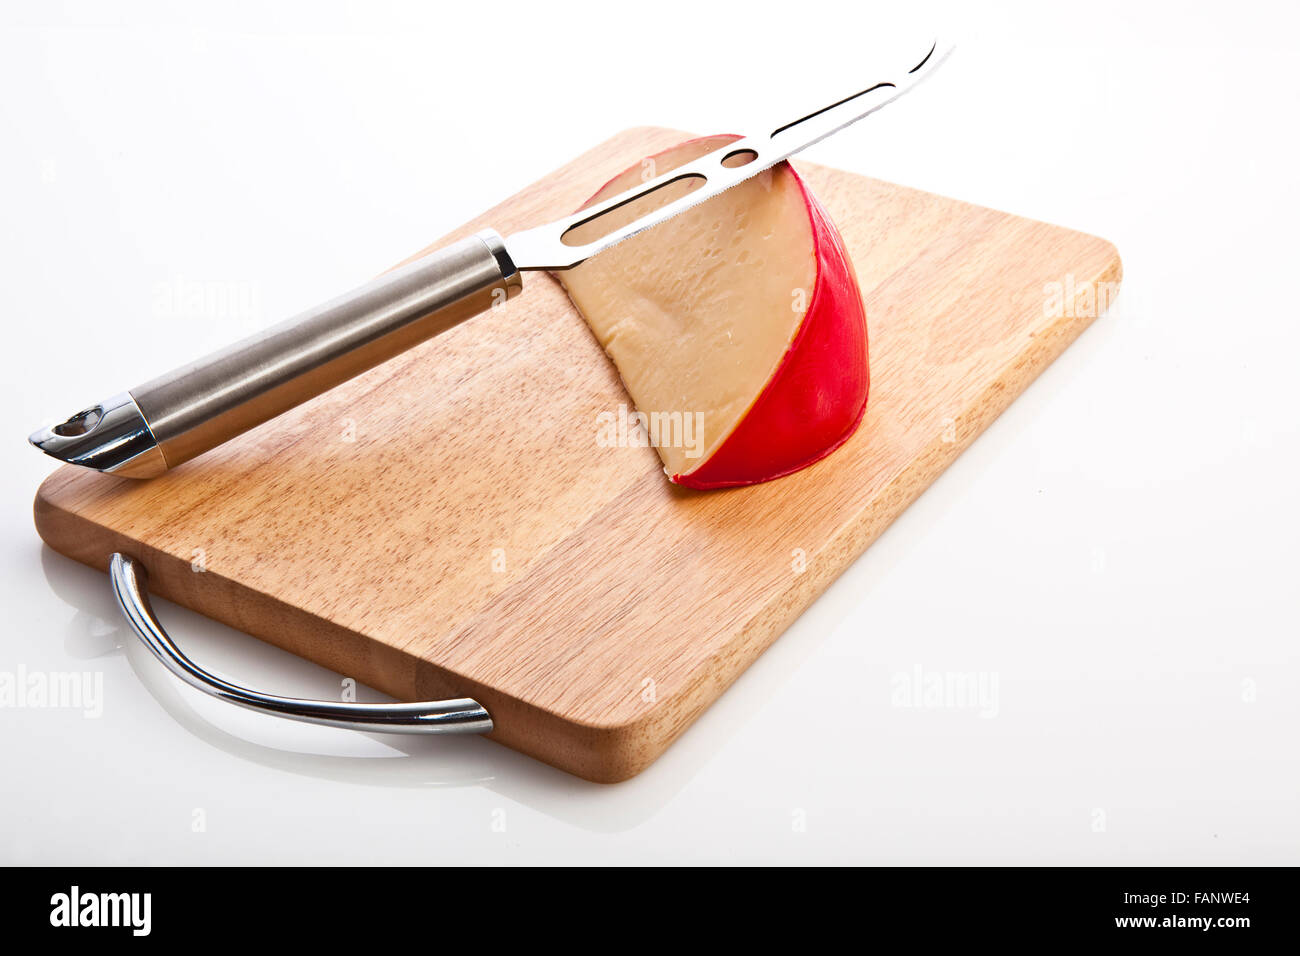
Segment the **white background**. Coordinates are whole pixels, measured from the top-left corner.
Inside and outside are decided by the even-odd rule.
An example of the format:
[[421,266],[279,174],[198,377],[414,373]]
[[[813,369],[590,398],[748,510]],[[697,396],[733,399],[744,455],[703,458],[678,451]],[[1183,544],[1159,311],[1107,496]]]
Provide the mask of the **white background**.
[[[0,23],[0,314],[4,335],[0,670],[103,672],[104,715],[31,708],[0,711],[0,862],[318,862],[843,861],[897,863],[1300,863],[1297,620],[1296,180],[1297,20],[1293,4],[1037,4],[931,10],[904,23],[890,4],[797,4],[331,3],[94,4],[4,3]],[[952,62],[916,94],[807,154],[809,159],[1096,233],[1117,243],[1126,264],[1120,306],[1090,330],[646,773],[617,787],[591,785],[482,739],[384,740],[259,718],[181,688],[134,644],[111,602],[105,577],[44,549],[31,525],[30,500],[52,464],[24,443],[28,431],[362,281],[627,125],[660,124],[702,133],[734,129],[860,88],[885,50],[914,49],[936,25],[961,42]],[[200,662],[259,687],[336,697],[338,676],[161,601],[158,611]],[[899,675],[979,673],[997,680],[996,709],[898,707],[898,679]],[[183,305],[193,288],[228,297],[222,309]]]

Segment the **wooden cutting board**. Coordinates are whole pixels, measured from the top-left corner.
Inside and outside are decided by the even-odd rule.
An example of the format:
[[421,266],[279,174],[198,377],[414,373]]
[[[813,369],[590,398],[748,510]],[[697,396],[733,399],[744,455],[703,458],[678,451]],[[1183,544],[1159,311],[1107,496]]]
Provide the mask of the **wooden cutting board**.
[[[871,396],[858,434],[826,460],[796,475],[746,489],[693,493],[668,484],[653,448],[599,446],[596,417],[630,403],[611,364],[551,276],[529,274],[518,298],[153,481],[141,483],[64,466],[42,484],[35,505],[37,529],[51,548],[103,570],[113,550],[141,559],[153,592],[403,699],[474,696],[495,720],[494,739],[582,777],[607,783],[633,776],[653,761],[1082,330],[1117,287],[1122,269],[1115,247],[1099,238],[800,161],[797,165],[842,231],[865,295],[870,338]],[[429,248],[489,226],[507,234],[570,212],[620,169],[687,136],[663,128],[625,131]]]

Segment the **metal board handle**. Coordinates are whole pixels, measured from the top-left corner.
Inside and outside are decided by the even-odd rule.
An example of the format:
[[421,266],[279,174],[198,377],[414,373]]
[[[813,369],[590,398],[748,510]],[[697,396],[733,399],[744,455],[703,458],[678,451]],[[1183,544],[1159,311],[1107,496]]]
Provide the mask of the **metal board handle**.
[[488,733],[494,725],[486,709],[472,698],[402,703],[357,703],[293,698],[263,693],[228,682],[199,667],[180,650],[155,617],[146,589],[147,575],[143,566],[128,556],[116,552],[111,556],[109,574],[114,596],[130,626],[151,653],[175,676],[202,692],[246,708],[297,721],[374,733],[430,734]]

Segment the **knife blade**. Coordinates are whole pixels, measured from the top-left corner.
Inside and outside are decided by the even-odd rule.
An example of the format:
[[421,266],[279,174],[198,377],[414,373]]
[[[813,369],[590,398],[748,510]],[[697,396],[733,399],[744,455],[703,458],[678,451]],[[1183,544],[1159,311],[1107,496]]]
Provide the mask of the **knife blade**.
[[519,293],[524,271],[568,269],[734,186],[886,106],[924,81],[948,59],[952,48],[935,41],[908,72],[882,79],[852,94],[794,120],[764,128],[577,213],[506,237],[488,229],[391,271],[354,290],[218,352],[85,409],[58,424],[36,430],[28,439],[34,446],[58,460],[129,478],[151,478],[183,463]]
[[[877,82],[860,91],[797,119],[727,144],[690,163],[650,179],[618,195],[556,221],[506,237],[505,246],[519,270],[563,270],[574,266],[614,245],[659,224],[782,161],[888,105],[924,81],[946,61],[954,48],[935,41],[924,55],[906,74]],[[685,195],[644,213],[629,223],[585,242],[571,240],[579,230],[618,210],[680,182],[693,181],[697,186]]]

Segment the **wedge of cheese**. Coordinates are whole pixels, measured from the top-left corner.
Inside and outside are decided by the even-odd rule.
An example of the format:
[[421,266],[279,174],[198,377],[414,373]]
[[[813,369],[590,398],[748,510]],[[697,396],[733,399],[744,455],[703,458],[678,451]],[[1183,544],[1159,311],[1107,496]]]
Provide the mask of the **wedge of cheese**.
[[[839,233],[794,170],[785,162],[557,276],[603,348],[613,361],[672,482],[701,489],[753,484],[786,475],[818,461],[852,436],[865,411],[869,382],[866,322],[857,280]],[[730,135],[691,140],[639,163],[608,182],[587,205],[632,188],[643,175],[661,175],[737,138]]]

